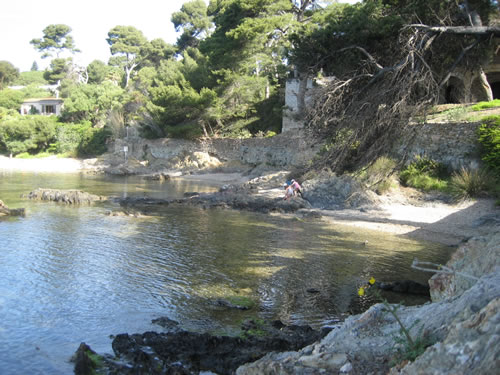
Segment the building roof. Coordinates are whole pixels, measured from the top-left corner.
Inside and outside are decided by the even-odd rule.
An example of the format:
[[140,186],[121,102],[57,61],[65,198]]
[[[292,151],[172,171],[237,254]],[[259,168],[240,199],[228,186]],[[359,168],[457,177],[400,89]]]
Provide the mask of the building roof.
[[25,99],[22,104],[27,103],[36,103],[46,101],[52,101],[63,102],[63,99],[50,97],[46,97],[48,98],[33,98]]

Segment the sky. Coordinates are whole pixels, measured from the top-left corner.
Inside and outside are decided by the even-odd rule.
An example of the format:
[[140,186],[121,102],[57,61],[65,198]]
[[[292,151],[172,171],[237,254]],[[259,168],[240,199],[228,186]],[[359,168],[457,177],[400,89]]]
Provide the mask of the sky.
[[[128,26],[133,26],[142,32],[148,40],[160,38],[169,43],[175,43],[178,36],[170,19],[173,12],[179,11],[183,3],[189,0],[93,0],[79,1],[57,0],[25,0],[21,1],[3,1],[0,11],[0,61],[7,61],[11,63],[22,72],[30,70],[34,61],[38,63],[39,71],[45,69],[50,63],[51,58],[40,59],[41,53],[37,52],[29,42],[33,39],[43,37],[43,29],[52,24],[64,24],[71,27],[75,45],[81,52],[72,57],[77,64],[85,66],[97,58],[107,63],[110,56],[109,47],[106,41],[107,33],[114,27],[119,25]],[[359,0],[341,0],[346,2],[353,3]]]

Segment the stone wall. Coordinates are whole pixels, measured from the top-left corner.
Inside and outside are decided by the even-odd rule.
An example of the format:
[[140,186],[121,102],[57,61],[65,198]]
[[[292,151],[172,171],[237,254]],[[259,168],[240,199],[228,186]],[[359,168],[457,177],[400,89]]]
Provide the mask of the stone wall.
[[211,158],[215,158],[222,163],[232,163],[237,162],[248,165],[256,165],[263,164],[273,167],[283,168],[303,166],[311,160],[319,149],[319,145],[303,132],[288,131],[286,135],[282,134],[273,137],[265,138],[231,139],[207,139],[199,141],[193,141],[167,138],[152,140],[137,138],[126,140],[117,140],[112,147],[115,155],[125,155],[124,151],[126,146],[127,156],[140,160],[168,160],[181,159],[201,153]]
[[411,162],[417,156],[424,156],[442,163],[454,170],[456,170],[463,166],[475,168],[479,165],[480,159],[476,133],[479,123],[427,123],[423,124],[414,124],[410,125],[406,134],[405,141],[411,140],[409,148],[405,150],[403,142],[399,142],[395,147],[394,154],[400,158],[406,151],[408,154],[407,163]]

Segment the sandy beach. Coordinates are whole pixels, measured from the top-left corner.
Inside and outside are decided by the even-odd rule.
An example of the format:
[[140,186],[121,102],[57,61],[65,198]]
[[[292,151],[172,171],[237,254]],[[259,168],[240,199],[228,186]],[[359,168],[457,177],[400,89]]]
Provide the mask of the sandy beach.
[[6,156],[0,156],[0,171],[13,171],[36,172],[72,173],[77,173],[83,169],[83,163],[81,160],[69,158],[60,158],[53,156],[45,158],[23,159],[4,157]]

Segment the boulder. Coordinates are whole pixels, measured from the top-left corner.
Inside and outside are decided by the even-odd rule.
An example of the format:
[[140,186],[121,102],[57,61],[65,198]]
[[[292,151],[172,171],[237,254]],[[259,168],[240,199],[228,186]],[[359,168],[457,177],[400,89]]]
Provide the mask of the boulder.
[[78,190],[64,190],[48,189],[38,188],[38,189],[31,191],[26,197],[33,200],[52,201],[67,204],[72,204],[76,205],[83,204],[89,204],[98,201],[104,201],[108,199],[105,197],[92,194]]

